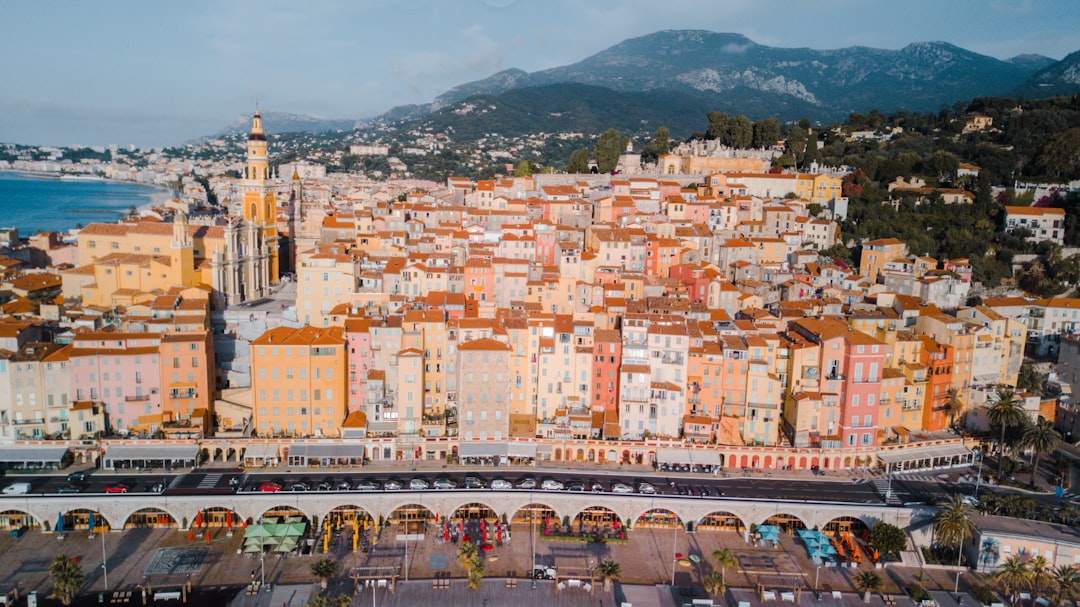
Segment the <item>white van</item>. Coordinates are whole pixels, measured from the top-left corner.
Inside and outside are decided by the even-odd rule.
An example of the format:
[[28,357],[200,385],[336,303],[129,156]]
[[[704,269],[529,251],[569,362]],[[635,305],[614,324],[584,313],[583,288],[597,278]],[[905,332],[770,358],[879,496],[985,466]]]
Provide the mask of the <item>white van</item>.
[[3,494],[8,495],[23,495],[28,494],[31,488],[31,484],[26,482],[18,482],[20,483],[15,483],[8,486],[3,489]]

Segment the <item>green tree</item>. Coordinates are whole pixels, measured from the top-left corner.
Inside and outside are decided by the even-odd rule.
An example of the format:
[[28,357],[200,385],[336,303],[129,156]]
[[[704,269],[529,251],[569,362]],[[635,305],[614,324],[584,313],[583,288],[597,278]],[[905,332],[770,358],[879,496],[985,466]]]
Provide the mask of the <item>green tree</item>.
[[1043,594],[1044,591],[1051,589],[1053,582],[1053,575],[1046,557],[1041,555],[1031,558],[1027,563],[1030,574],[1029,584],[1034,593],[1038,595]]
[[907,549],[908,539],[906,534],[901,528],[883,521],[878,521],[874,523],[869,532],[869,539],[871,544],[882,554],[896,554],[902,552]]
[[609,128],[601,134],[597,142],[594,153],[599,172],[604,173],[609,173],[615,169],[617,165],[619,157],[622,153],[624,148],[624,139],[617,129]]
[[324,589],[328,586],[328,581],[336,575],[339,570],[339,566],[337,562],[329,558],[325,558],[314,562],[310,566],[311,574],[320,579],[321,586]]
[[346,607],[352,602],[352,598],[345,594],[340,594],[333,596],[323,593],[321,593],[312,598],[308,605],[311,607]]
[[993,580],[1001,585],[1003,592],[1010,597],[1010,602],[1015,604],[1020,591],[1030,586],[1031,573],[1021,555],[1012,555],[998,567],[992,576]]
[[725,145],[738,149],[745,149],[751,147],[753,140],[753,126],[749,119],[744,115],[738,115],[728,121],[724,140]]
[[611,559],[606,559],[601,561],[596,565],[595,570],[596,575],[601,578],[604,585],[604,591],[610,590],[612,581],[618,581],[621,576],[621,565],[617,562]]
[[529,177],[539,171],[539,166],[535,163],[529,160],[522,160],[515,169],[515,177]]
[[580,148],[571,154],[566,170],[567,173],[576,174],[583,174],[589,172],[589,153],[587,148]]
[[467,585],[472,590],[477,590],[480,588],[484,575],[484,569],[482,560],[479,566],[475,566],[469,570],[467,578]]
[[780,139],[780,130],[778,121],[774,116],[754,123],[753,128],[753,136],[752,147],[757,148],[769,148],[775,146]]
[[726,586],[723,580],[723,576],[718,571],[711,571],[702,578],[702,583],[706,591],[710,596],[717,597],[721,596],[726,591]]
[[1052,599],[1054,607],[1061,605],[1066,600],[1074,600],[1080,596],[1080,570],[1070,565],[1061,565],[1053,570],[1052,574],[1053,590]]
[[716,561],[721,570],[722,584],[726,588],[726,570],[730,567],[735,567],[739,564],[732,550],[728,548],[714,551],[712,556]]
[[1023,434],[1022,443],[1025,447],[1032,449],[1034,456],[1030,484],[1034,485],[1035,479],[1041,456],[1045,453],[1052,453],[1061,442],[1061,434],[1055,429],[1050,421],[1041,417],[1036,423],[1028,426]]
[[869,570],[864,570],[855,576],[854,583],[857,590],[864,593],[863,599],[865,603],[869,603],[870,595],[874,592],[880,591],[884,586],[884,581],[875,571]]
[[60,601],[62,605],[70,605],[74,600],[82,586],[84,577],[79,564],[71,557],[65,554],[58,554],[52,561],[49,568],[49,573],[53,587],[50,597]]
[[973,519],[974,509],[963,501],[963,496],[957,494],[951,496],[940,508],[935,518],[933,527],[936,541],[939,545],[956,548],[961,551],[963,540],[973,538],[975,528],[975,523]]
[[1035,162],[1036,167],[1042,171],[1045,176],[1055,179],[1070,180],[1080,178],[1080,127],[1066,129],[1043,147]]
[[710,139],[721,139],[727,131],[727,125],[729,118],[727,114],[710,110],[707,114],[708,123],[707,136]]
[[655,131],[652,145],[655,150],[657,155],[662,155],[668,153],[671,148],[669,129],[665,126],[661,126]]
[[1000,428],[1000,451],[998,463],[998,475],[1002,478],[1002,462],[1005,457],[1005,436],[1008,428],[1021,424],[1025,415],[1020,402],[1013,390],[1004,388],[997,391],[996,402],[988,409],[988,417],[991,423]]
[[483,566],[482,554],[473,542],[464,542],[459,547],[457,553],[457,562],[469,572],[474,568]]

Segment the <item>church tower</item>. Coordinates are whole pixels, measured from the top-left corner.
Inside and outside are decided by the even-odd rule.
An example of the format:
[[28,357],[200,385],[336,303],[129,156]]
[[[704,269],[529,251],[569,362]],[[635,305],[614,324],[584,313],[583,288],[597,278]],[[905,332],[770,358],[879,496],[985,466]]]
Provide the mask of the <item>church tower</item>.
[[276,205],[273,187],[270,182],[270,175],[266,136],[263,130],[261,115],[256,111],[253,118],[253,123],[247,146],[247,164],[242,186],[243,190],[242,214],[246,222],[253,226],[258,242],[248,243],[249,249],[254,255],[265,249],[268,256],[269,267],[264,280],[257,280],[247,286],[259,292],[250,294],[250,298],[264,296],[266,288],[272,283],[276,283],[279,276],[279,248],[276,218]]

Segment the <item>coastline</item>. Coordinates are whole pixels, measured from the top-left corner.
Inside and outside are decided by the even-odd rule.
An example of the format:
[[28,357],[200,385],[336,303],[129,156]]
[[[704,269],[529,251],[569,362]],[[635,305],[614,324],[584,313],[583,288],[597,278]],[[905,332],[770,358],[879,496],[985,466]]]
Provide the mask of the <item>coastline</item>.
[[[101,177],[95,175],[93,179],[81,180],[83,182],[98,182],[139,186],[157,190],[163,195],[168,195],[167,200],[172,198],[172,190],[166,186],[120,179]],[[12,174],[27,178],[47,180],[60,180],[62,173],[30,171],[11,169],[0,169],[0,173]],[[77,184],[80,180],[71,180]],[[79,172],[71,175],[82,175]],[[151,194],[151,196],[157,196],[157,194]]]

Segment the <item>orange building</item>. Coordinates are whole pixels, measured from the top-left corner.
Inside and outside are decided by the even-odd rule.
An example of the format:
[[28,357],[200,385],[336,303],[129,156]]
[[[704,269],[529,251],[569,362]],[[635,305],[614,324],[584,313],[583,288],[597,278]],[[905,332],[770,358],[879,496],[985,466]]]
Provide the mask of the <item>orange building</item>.
[[254,427],[259,436],[283,435],[292,436],[338,436],[346,413],[347,368],[346,363],[346,341],[342,327],[317,328],[306,326],[298,329],[281,327],[269,330],[252,342],[252,382]]
[[215,358],[211,333],[207,331],[196,333],[167,333],[162,335],[159,346],[159,356],[162,378],[161,382],[163,394],[162,403],[166,419],[171,412],[173,420],[197,420],[204,422],[212,418],[212,407],[215,397]]
[[948,403],[949,399],[949,390],[952,384],[955,349],[951,346],[937,342],[929,336],[921,335],[919,337],[923,344],[921,351],[921,361],[927,371],[927,382],[922,419],[922,430],[931,431],[945,430],[949,423]]

